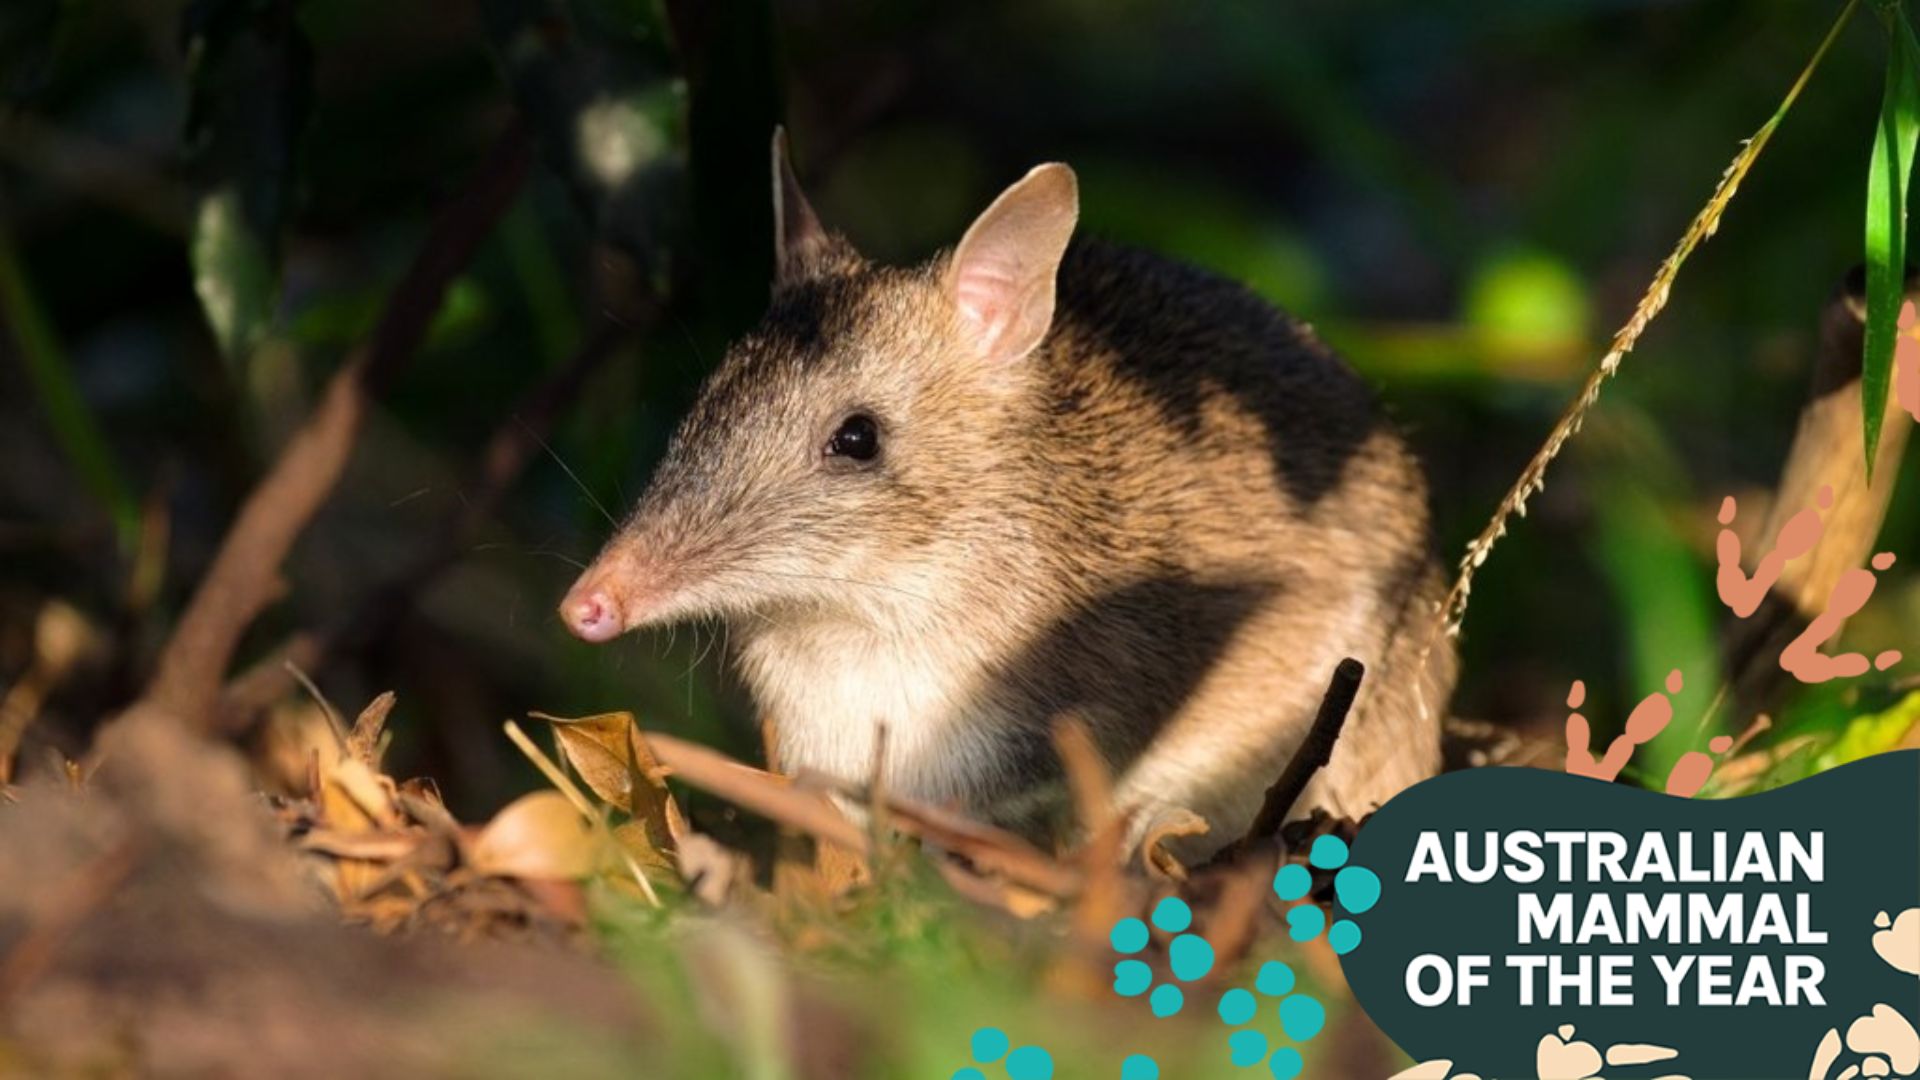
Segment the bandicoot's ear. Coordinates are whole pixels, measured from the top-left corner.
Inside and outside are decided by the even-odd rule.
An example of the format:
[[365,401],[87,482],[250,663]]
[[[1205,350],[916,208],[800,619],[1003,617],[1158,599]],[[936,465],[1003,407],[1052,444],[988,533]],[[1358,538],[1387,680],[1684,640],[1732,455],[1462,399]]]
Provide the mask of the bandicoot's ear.
[[829,238],[798,184],[789,160],[787,139],[784,127],[776,126],[772,139],[772,195],[775,248],[775,286],[783,286],[807,279],[820,264],[829,244]]
[[1074,172],[1062,163],[1039,165],[1000,195],[972,225],[953,254],[944,282],[983,358],[1009,363],[1027,355],[1041,342],[1050,326],[1054,310],[1056,274],[1078,216],[1077,183]]

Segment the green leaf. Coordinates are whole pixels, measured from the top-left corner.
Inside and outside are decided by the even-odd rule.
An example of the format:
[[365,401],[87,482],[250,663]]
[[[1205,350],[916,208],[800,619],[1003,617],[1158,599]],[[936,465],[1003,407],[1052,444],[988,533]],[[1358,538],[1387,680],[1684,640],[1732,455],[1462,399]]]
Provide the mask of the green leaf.
[[278,293],[278,275],[269,245],[247,223],[238,194],[231,188],[223,188],[202,199],[193,228],[190,253],[195,291],[223,354],[231,361],[240,361],[257,345],[272,321]]
[[1858,716],[1852,719],[1840,733],[1837,739],[1821,753],[1817,760],[1817,769],[1824,771],[1876,754],[1899,748],[1920,720],[1920,691],[1915,691],[1883,712]]
[[203,194],[194,226],[190,251],[196,291],[228,362],[238,363],[255,345],[270,324],[277,302],[281,238],[294,201],[299,137],[311,108],[311,50],[291,0],[192,0],[181,13],[189,93],[182,139],[187,159]]
[[1878,5],[1890,39],[1883,100],[1872,153],[1867,190],[1866,229],[1867,309],[1862,377],[1866,466],[1870,480],[1891,379],[1897,322],[1905,294],[1905,249],[1908,188],[1920,124],[1920,49],[1901,3]]

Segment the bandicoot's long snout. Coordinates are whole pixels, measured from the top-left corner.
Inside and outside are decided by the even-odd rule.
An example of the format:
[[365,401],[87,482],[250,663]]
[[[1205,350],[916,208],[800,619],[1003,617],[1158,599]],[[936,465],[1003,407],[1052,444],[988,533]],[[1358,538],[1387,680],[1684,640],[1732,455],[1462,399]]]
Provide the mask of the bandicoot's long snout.
[[572,586],[559,606],[559,615],[569,630],[582,640],[593,643],[606,642],[640,625],[644,620],[657,591],[648,572],[628,541],[616,537]]
[[599,643],[610,640],[626,630],[624,615],[612,594],[590,571],[576,582],[560,605],[559,612],[563,622],[574,635],[588,642]]

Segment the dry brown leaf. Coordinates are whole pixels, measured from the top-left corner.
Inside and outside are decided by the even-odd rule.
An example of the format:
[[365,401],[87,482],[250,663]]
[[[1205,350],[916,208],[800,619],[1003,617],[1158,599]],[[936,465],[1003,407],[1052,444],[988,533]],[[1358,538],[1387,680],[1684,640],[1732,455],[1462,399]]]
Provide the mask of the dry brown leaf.
[[[685,832],[685,822],[664,780],[669,771],[658,762],[630,712],[615,712],[574,719],[532,713],[552,726],[564,755],[579,777],[601,800],[630,814],[640,829],[627,831],[620,842],[647,864],[672,867],[672,843]],[[644,852],[634,846],[641,839],[647,844]]]
[[342,833],[366,832],[397,825],[399,816],[381,783],[381,779],[362,763],[347,758],[328,765],[322,763],[317,784],[320,807],[320,820],[329,828]]
[[379,764],[381,738],[386,721],[397,700],[394,692],[388,691],[381,694],[365,707],[356,720],[348,737],[346,749],[354,757],[372,768],[377,769]]
[[1151,874],[1164,880],[1178,883],[1188,880],[1188,869],[1166,849],[1167,842],[1178,838],[1202,836],[1210,831],[1210,825],[1204,818],[1186,808],[1177,808],[1159,816],[1145,834],[1141,846],[1142,863]]
[[[372,835],[397,829],[402,823],[392,782],[356,759],[342,758],[320,768],[319,790],[320,820],[330,836],[341,838]],[[343,904],[357,901],[373,888],[381,872],[380,863],[362,858],[335,857],[332,882],[337,897]]]
[[468,863],[479,873],[497,876],[553,880],[578,879],[593,873],[600,853],[590,824],[561,793],[541,791],[524,796],[505,807],[476,837],[468,854]]
[[578,718],[563,718],[537,712],[529,714],[551,724],[568,762],[586,785],[606,803],[623,810],[630,809],[637,787],[644,797],[651,783],[635,784],[636,780],[649,771],[658,773],[659,767],[648,750],[634,739],[636,727],[632,713],[616,712]]
[[637,819],[624,822],[612,829],[614,840],[642,867],[662,869],[671,871],[676,869],[675,859],[669,854],[673,849],[673,845],[665,843],[664,839],[651,832],[648,823]]

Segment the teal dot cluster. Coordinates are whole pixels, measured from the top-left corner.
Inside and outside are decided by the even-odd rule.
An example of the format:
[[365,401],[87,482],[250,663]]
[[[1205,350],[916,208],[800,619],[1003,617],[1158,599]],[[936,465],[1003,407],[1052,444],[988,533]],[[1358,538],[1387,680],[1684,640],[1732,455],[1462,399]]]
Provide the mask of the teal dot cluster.
[[1273,1047],[1264,1033],[1248,1026],[1260,1012],[1259,996],[1279,999],[1277,1010],[1283,1032],[1294,1043],[1307,1043],[1323,1029],[1326,1017],[1324,1008],[1317,999],[1303,992],[1294,992],[1297,980],[1292,967],[1278,960],[1263,964],[1256,977],[1255,992],[1240,988],[1229,989],[1218,1003],[1218,1013],[1223,1022],[1236,1029],[1228,1035],[1229,1060],[1237,1067],[1249,1067],[1265,1061],[1276,1080],[1290,1080],[1300,1075],[1305,1060],[1294,1046]]
[[[1274,959],[1259,968],[1253,989],[1230,988],[1220,996],[1216,1013],[1230,1029],[1226,1046],[1231,1064],[1244,1069],[1264,1062],[1275,1080],[1296,1080],[1306,1064],[1298,1046],[1315,1038],[1326,1027],[1326,1007],[1311,994],[1296,990],[1297,976],[1288,964]],[[1123,998],[1145,997],[1156,1017],[1171,1017],[1184,1009],[1186,992],[1180,984],[1196,983],[1211,972],[1217,960],[1212,944],[1192,930],[1193,910],[1177,896],[1160,900],[1146,921],[1131,917],[1118,920],[1109,931],[1109,943],[1122,958],[1114,964],[1113,990]],[[1361,915],[1376,905],[1382,892],[1380,878],[1367,868],[1348,865],[1351,850],[1341,838],[1325,834],[1313,842],[1306,867],[1292,863],[1277,870],[1271,887],[1281,900],[1292,905],[1285,914],[1290,939],[1305,943],[1325,935],[1330,947],[1340,956],[1352,952],[1361,943],[1361,928],[1352,918],[1341,917],[1329,924],[1325,911],[1310,898],[1314,869],[1333,872],[1334,897],[1348,915]],[[1052,1080],[1055,1065],[1049,1052],[1036,1045],[1014,1047],[1005,1031],[984,1026],[973,1033],[970,1048],[975,1065],[957,1069],[951,1080],[988,1080],[980,1067],[1001,1063],[1009,1080]],[[1154,970],[1141,956],[1152,942],[1154,929],[1172,936],[1165,950],[1172,980],[1156,983]],[[1160,1080],[1160,1066],[1150,1055],[1129,1054],[1120,1065],[1120,1080]],[[1262,1012],[1262,997],[1270,1001],[1289,1045],[1276,1045],[1253,1025]]]
[[[1014,1048],[1008,1035],[998,1028],[984,1027],[973,1032],[970,1048],[973,1060],[980,1065],[991,1065],[1004,1059],[1004,1069],[1009,1080],[1053,1080],[1054,1064],[1050,1054],[1044,1048],[1034,1045],[1026,1045]],[[986,1080],[986,1075],[980,1068],[968,1066],[953,1072],[952,1080]]]
[[[1350,953],[1360,945],[1362,937],[1359,925],[1350,918],[1342,918],[1329,925],[1324,911],[1307,898],[1312,888],[1312,874],[1308,867],[1291,863],[1280,868],[1273,879],[1273,890],[1281,900],[1296,903],[1286,914],[1289,937],[1296,942],[1310,942],[1325,933],[1330,947],[1339,955]],[[1322,835],[1316,839],[1309,852],[1309,864],[1314,868],[1337,871],[1334,878],[1335,898],[1346,912],[1357,915],[1371,909],[1379,901],[1381,884],[1377,874],[1363,867],[1346,865],[1351,851],[1345,841],[1334,835]]]
[[[1218,1004],[1218,1016],[1231,1030],[1227,1042],[1229,1059],[1235,1067],[1248,1068],[1264,1062],[1275,1080],[1292,1080],[1302,1074],[1305,1062],[1298,1046],[1315,1038],[1325,1027],[1327,1016],[1324,1005],[1311,994],[1296,991],[1297,978],[1291,967],[1277,959],[1261,966],[1252,991],[1240,987],[1225,991]],[[1313,886],[1313,870],[1334,871],[1334,896],[1348,915],[1362,914],[1377,904],[1382,886],[1377,875],[1364,867],[1348,866],[1350,850],[1345,841],[1330,834],[1317,838],[1309,851],[1308,865],[1289,864],[1276,871],[1272,887],[1278,898],[1292,905],[1285,914],[1289,937],[1296,942],[1310,942],[1324,935],[1335,952],[1343,956],[1360,946],[1361,928],[1350,918],[1339,918],[1330,925],[1325,911],[1309,897]],[[1293,1045],[1274,1045],[1265,1033],[1251,1026],[1262,1012],[1261,997],[1274,1001],[1281,1031]]]
[[[1147,922],[1129,917],[1116,922],[1109,933],[1109,941],[1116,952],[1128,957],[1114,964],[1113,991],[1123,997],[1147,996],[1150,1009],[1157,1018],[1178,1014],[1185,1005],[1185,991],[1175,982],[1164,982],[1155,986],[1153,968],[1133,954],[1144,952],[1152,937]],[[1168,946],[1168,964],[1174,979],[1182,984],[1200,980],[1212,970],[1216,955],[1210,943],[1198,934],[1187,932],[1192,924],[1191,908],[1178,897],[1167,897],[1157,904],[1150,916],[1152,927],[1175,935]]]

